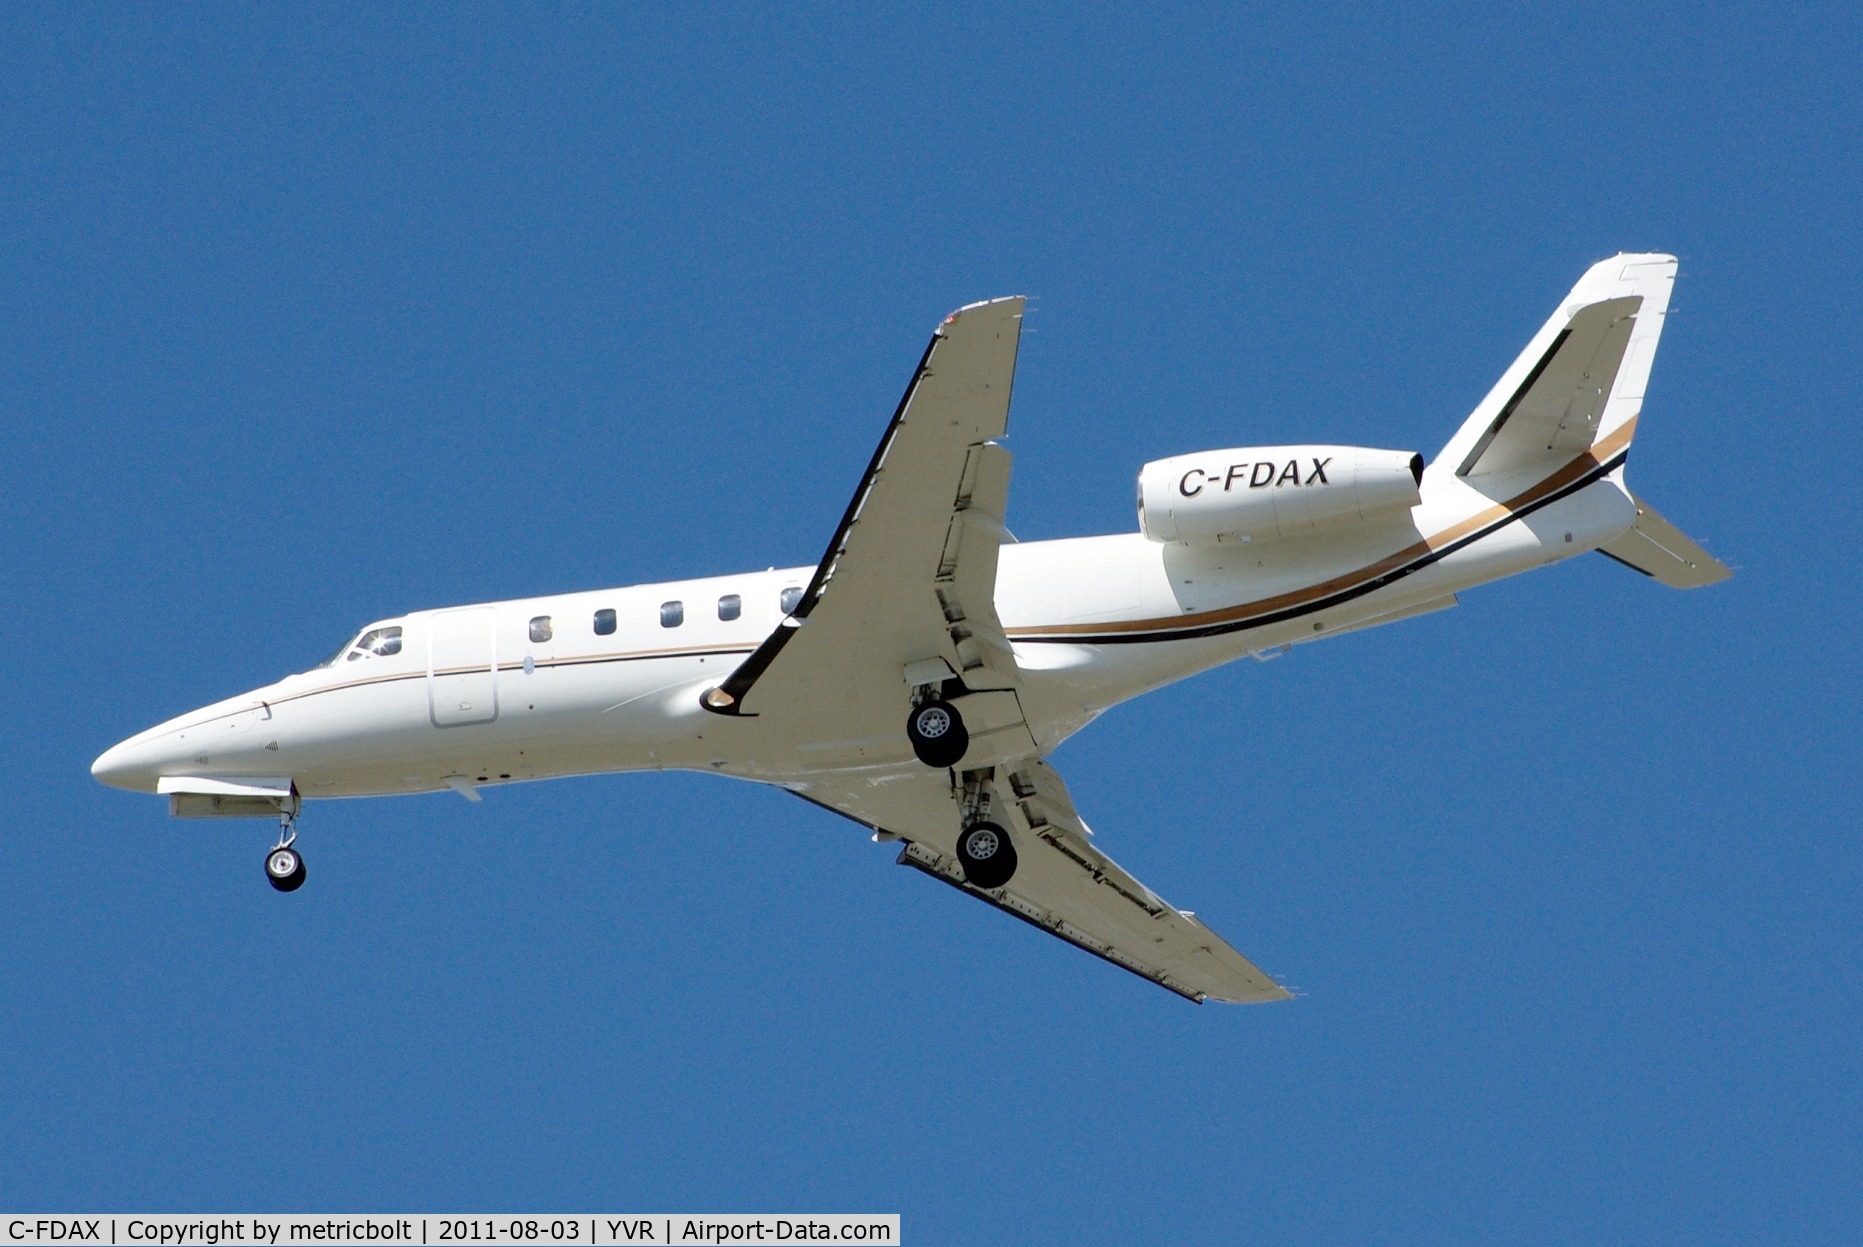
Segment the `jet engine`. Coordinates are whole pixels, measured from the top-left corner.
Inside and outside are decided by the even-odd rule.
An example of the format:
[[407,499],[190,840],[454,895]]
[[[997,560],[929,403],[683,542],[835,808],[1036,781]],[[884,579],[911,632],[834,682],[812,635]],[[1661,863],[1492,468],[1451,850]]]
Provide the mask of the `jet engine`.
[[1178,456],[1145,464],[1138,478],[1139,522],[1142,533],[1153,542],[1197,544],[1221,540],[1251,540],[1307,533],[1333,526],[1389,517],[1418,505],[1424,461],[1418,453],[1343,446],[1308,445],[1225,449]]

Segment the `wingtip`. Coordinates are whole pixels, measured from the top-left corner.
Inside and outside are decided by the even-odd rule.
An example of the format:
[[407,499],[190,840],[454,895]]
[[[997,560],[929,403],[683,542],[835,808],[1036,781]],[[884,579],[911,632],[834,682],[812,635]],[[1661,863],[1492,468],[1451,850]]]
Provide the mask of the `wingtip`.
[[1000,307],[1005,304],[1015,303],[1024,306],[1028,300],[1026,295],[1016,294],[983,300],[964,305],[948,314],[941,324],[950,325],[963,315],[982,309]]
[[1252,988],[1247,991],[1233,995],[1209,994],[1197,1003],[1211,1002],[1242,1005],[1267,1004],[1296,998],[1297,993],[1291,991],[1277,983],[1272,983],[1266,988]]

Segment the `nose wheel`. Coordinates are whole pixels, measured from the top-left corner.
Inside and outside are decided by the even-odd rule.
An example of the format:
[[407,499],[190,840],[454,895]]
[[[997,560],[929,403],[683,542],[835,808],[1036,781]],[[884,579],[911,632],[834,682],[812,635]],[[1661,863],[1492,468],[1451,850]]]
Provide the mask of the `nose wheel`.
[[281,892],[291,892],[302,886],[306,877],[306,869],[300,853],[293,847],[296,837],[294,816],[286,814],[281,816],[280,842],[267,853],[264,866],[267,879],[273,888]]

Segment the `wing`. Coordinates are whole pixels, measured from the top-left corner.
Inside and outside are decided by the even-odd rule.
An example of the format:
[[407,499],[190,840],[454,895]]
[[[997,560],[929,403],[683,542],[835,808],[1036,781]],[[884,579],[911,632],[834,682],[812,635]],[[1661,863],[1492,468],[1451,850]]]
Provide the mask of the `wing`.
[[[1031,756],[992,768],[970,788],[954,788],[948,776],[922,769],[874,776],[838,776],[788,787],[800,796],[905,842],[898,860],[1189,999],[1250,1003],[1288,998],[1289,993],[1187,911],[1175,909],[1094,847],[1059,774],[1041,758]],[[986,800],[990,819],[1009,829],[1019,862],[1006,886],[986,891],[967,884],[954,852],[965,804]]]
[[994,440],[1005,432],[1025,299],[1012,297],[967,306],[947,317],[934,335],[810,583],[792,614],[730,676],[703,696],[704,707],[719,714],[774,717],[804,749],[886,740],[902,750],[911,686],[958,674],[970,691],[998,690],[996,708],[982,707],[985,733],[993,729],[1017,752],[1033,748],[1014,693],[1019,681],[1015,660],[995,611],[994,592],[1011,458]]

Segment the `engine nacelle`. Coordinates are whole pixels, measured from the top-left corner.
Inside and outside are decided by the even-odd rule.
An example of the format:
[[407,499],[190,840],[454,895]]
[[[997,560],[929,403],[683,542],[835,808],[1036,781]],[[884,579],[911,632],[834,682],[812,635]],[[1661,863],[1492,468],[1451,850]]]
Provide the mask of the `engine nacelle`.
[[1146,464],[1138,479],[1140,529],[1150,541],[1193,544],[1220,540],[1289,536],[1390,515],[1418,505],[1424,464],[1421,454],[1356,447],[1312,445],[1226,449],[1179,456]]

